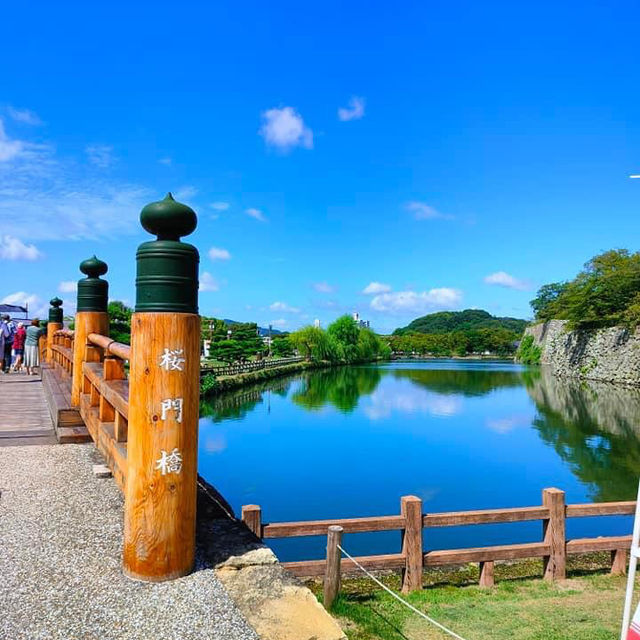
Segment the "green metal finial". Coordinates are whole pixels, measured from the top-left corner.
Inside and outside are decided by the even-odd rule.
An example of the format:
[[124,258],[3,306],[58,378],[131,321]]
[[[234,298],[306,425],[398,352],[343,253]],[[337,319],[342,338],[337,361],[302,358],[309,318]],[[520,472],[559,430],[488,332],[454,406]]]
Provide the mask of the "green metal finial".
[[199,257],[197,249],[191,245],[180,241],[180,237],[188,235],[194,231],[197,225],[197,217],[194,211],[186,205],[175,201],[169,192],[163,200],[146,205],[143,209],[140,217],[142,225],[148,232],[157,235],[157,240],[144,243],[139,246],[136,256],[137,264],[136,293],[136,312],[165,312],[198,313],[198,271]]
[[181,237],[191,234],[197,226],[197,217],[194,211],[186,205],[175,201],[170,191],[163,200],[148,204],[142,210],[140,218],[142,225],[148,232],[157,236],[159,240],[168,240],[179,241]]
[[80,263],[80,271],[90,278],[96,278],[107,273],[108,269],[108,265],[104,262],[96,257],[95,253],[91,258],[87,259]]
[[55,297],[50,300],[51,307],[49,310],[49,322],[56,323],[62,323],[63,319],[63,310],[61,307],[63,301],[57,297]]
[[105,280],[101,280],[99,276],[106,274],[108,270],[108,265],[103,261],[97,258],[95,254],[91,258],[87,259],[80,263],[80,271],[88,277],[79,280],[77,290],[77,312],[90,311],[106,312],[108,304],[108,282]]

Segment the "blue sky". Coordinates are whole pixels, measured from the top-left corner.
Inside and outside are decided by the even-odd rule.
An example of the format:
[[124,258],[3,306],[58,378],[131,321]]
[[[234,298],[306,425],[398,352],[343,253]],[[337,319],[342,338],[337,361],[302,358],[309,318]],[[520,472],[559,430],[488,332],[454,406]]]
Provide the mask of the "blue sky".
[[388,331],[432,310],[480,307],[500,315],[530,316],[529,301],[540,284],[572,277],[591,255],[616,246],[637,250],[640,181],[627,178],[640,170],[640,6],[632,2],[287,3],[179,3],[10,3],[3,8],[3,36],[0,43],[0,300],[28,300],[39,313],[53,294],[61,295],[72,312],[79,261],[95,253],[109,264],[110,297],[134,301],[135,247],[150,237],[138,225],[139,208],[170,190],[199,213],[199,228],[189,239],[201,252],[201,313],[293,329],[318,318],[325,324],[341,313],[357,310],[379,330]]

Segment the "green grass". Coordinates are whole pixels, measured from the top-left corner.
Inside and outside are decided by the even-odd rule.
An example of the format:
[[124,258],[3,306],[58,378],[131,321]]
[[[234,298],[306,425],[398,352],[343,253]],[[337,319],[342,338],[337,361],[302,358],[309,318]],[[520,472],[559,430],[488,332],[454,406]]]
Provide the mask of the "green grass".
[[[505,640],[514,638],[520,640],[616,640],[619,636],[626,577],[611,576],[604,570],[593,570],[594,563],[590,560],[585,564],[575,563],[567,581],[548,583],[541,579],[521,576],[542,574],[539,561],[529,561],[515,565],[496,565],[496,586],[486,590],[470,582],[477,579],[477,567],[468,567],[458,572],[432,572],[425,577],[425,589],[403,596],[414,606],[468,640]],[[438,640],[449,637],[402,605],[368,579],[346,579],[332,610],[350,640]],[[400,586],[398,576],[389,575],[382,578],[385,584],[396,591]],[[316,582],[312,587],[318,594],[322,589]],[[443,584],[445,580],[458,584]]]

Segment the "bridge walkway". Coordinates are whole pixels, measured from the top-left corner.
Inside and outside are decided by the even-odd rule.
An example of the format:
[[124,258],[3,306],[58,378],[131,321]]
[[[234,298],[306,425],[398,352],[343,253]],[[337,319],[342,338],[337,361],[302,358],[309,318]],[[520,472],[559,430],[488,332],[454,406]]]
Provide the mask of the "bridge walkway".
[[55,444],[57,442],[51,418],[45,398],[44,389],[40,375],[30,375],[20,372],[6,374],[0,373],[0,446],[31,445]]

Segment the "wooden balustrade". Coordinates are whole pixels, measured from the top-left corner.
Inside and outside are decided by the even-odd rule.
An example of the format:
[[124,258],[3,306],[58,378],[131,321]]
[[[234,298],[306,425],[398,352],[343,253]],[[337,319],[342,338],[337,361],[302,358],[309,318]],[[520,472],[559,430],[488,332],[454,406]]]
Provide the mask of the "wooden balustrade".
[[[400,553],[356,557],[357,562],[369,570],[401,569],[403,576],[403,591],[421,589],[423,568],[471,563],[480,563],[480,584],[487,587],[494,585],[494,562],[530,558],[542,558],[544,562],[544,577],[550,581],[565,578],[566,555],[610,550],[612,558],[611,573],[618,574],[625,573],[627,555],[631,542],[631,536],[613,536],[567,540],[565,532],[566,518],[619,515],[634,515],[636,501],[564,505],[564,492],[557,489],[543,489],[543,505],[528,507],[422,514],[422,501],[414,496],[406,496],[401,499],[400,515],[293,522],[262,523],[262,513],[259,505],[249,505],[242,508],[242,520],[255,535],[263,539],[326,535],[334,527],[339,527],[344,534],[396,530],[402,531],[402,547]],[[445,550],[423,550],[423,529],[457,526],[521,522],[535,520],[543,521],[543,538],[540,542]],[[327,559],[286,562],[282,564],[298,577],[323,576],[327,571]],[[342,572],[350,573],[359,571],[351,560],[343,559],[341,565]]]
[[297,363],[303,361],[304,357],[294,356],[295,357],[266,359],[256,361],[240,363],[236,363],[224,366],[201,366],[201,372],[203,375],[209,373],[217,377],[235,375]]

